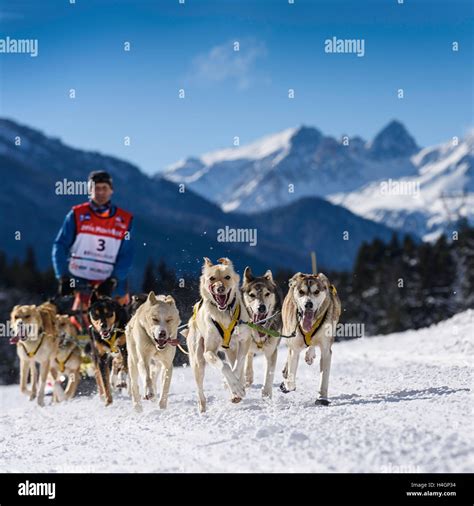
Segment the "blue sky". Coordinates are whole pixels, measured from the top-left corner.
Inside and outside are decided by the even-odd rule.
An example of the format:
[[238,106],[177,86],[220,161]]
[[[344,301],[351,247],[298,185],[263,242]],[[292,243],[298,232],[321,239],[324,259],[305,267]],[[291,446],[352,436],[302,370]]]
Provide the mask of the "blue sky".
[[[39,56],[0,54],[0,114],[44,131],[73,146],[100,151],[133,161],[150,174],[181,158],[232,145],[234,135],[246,143],[266,134],[302,124],[314,125],[328,135],[357,134],[369,140],[393,117],[402,120],[420,145],[431,145],[465,133],[473,124],[473,8],[470,0],[405,0],[401,6],[396,0],[326,1],[295,0],[293,6],[286,0],[186,0],[183,6],[176,0],[77,0],[74,6],[67,0],[0,0],[0,38],[38,38]],[[365,39],[365,55],[324,53],[324,41],[332,37]],[[396,97],[396,89],[403,88],[406,96],[402,101]],[[287,99],[288,88],[295,89],[295,100]],[[76,100],[68,98],[68,89],[76,89]],[[123,136],[131,136],[131,146],[123,146]],[[185,88],[186,99],[178,99],[178,89]],[[459,52],[452,52],[452,41],[459,41]],[[124,41],[131,42],[131,52],[123,51]],[[233,51],[233,41],[240,41],[240,52]]]

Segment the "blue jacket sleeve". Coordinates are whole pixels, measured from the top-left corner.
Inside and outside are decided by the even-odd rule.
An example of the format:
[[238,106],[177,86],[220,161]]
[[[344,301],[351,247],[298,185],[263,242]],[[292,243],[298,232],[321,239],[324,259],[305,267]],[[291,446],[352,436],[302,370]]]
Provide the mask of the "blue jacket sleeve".
[[57,278],[64,276],[69,276],[68,261],[70,249],[75,240],[76,232],[76,228],[73,209],[66,216],[62,226],[53,244],[52,253],[52,259],[54,271]]
[[133,257],[133,246],[131,236],[131,234],[133,219],[130,222],[128,230],[129,234],[128,239],[123,239],[121,243],[120,248],[116,260],[112,276],[113,277],[117,278],[118,281],[122,281],[126,279],[128,275],[132,265]]

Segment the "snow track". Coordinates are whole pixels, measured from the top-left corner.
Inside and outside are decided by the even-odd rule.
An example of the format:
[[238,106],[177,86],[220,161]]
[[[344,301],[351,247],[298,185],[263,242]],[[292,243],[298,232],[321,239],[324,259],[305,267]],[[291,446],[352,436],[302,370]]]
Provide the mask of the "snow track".
[[474,472],[472,408],[473,311],[467,311],[430,328],[378,337],[364,338],[334,345],[330,385],[331,407],[314,406],[319,377],[317,360],[310,368],[301,356],[296,392],[285,395],[278,390],[286,349],[284,343],[280,349],[273,399],[265,402],[260,396],[264,362],[260,357],[254,361],[256,382],[240,405],[234,405],[229,402],[219,373],[208,367],[206,371],[205,391],[208,397],[208,411],[201,416],[197,411],[194,381],[190,368],[175,368],[168,408],[161,412],[157,405],[144,401],[144,413],[134,413],[128,396],[116,396],[112,406],[105,408],[97,397],[77,398],[69,403],[41,408],[20,395],[18,386],[0,387],[0,472],[356,472]]

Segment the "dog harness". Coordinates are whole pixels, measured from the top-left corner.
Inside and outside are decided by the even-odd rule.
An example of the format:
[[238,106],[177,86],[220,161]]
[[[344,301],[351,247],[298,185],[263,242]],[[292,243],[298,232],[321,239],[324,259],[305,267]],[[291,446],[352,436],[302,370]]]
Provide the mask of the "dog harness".
[[121,329],[116,329],[118,330],[115,330],[110,338],[106,339],[102,337],[101,338],[109,347],[112,353],[116,353],[119,351],[116,345],[117,338],[117,334],[122,331],[119,330]]
[[[239,321],[241,313],[241,308],[239,302],[235,308],[232,317],[231,321],[228,327],[226,327],[219,322],[211,318],[212,321],[221,336],[223,340],[222,347],[226,349],[230,348],[230,342],[235,328]],[[195,304],[193,312],[193,319],[196,319],[198,312],[202,306],[203,302],[203,298],[197,303]],[[236,299],[235,300],[235,296],[230,306],[231,308],[234,304]]]
[[88,202],[73,207],[74,216],[77,234],[71,249],[71,254],[69,264],[69,270],[72,275],[92,281],[101,281],[111,276],[122,241],[125,237],[133,215],[117,207],[114,216],[102,217],[93,212]]
[[44,338],[44,332],[42,332],[40,341],[38,345],[34,351],[33,352],[29,352],[26,347],[24,343],[20,341],[20,343],[23,347],[29,358],[33,358],[36,354],[41,346]]
[[62,361],[58,360],[58,358],[55,358],[55,362],[58,364],[60,372],[64,372],[65,370],[65,365],[72,355],[76,347],[77,346],[73,346],[70,352],[66,358]]

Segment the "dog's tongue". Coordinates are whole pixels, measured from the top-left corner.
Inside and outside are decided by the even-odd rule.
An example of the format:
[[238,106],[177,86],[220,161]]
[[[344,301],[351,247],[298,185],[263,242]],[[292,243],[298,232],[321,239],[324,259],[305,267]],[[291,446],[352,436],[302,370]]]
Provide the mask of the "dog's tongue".
[[19,339],[19,336],[11,336],[9,340],[9,344],[14,344],[18,343]]
[[266,318],[266,313],[254,313],[253,318],[253,322],[256,323]]
[[311,329],[313,321],[314,311],[311,311],[307,310],[304,312],[302,326],[304,331],[307,332]]
[[221,307],[225,306],[227,298],[227,295],[225,294],[218,294],[216,295],[216,299],[217,301],[219,306]]

